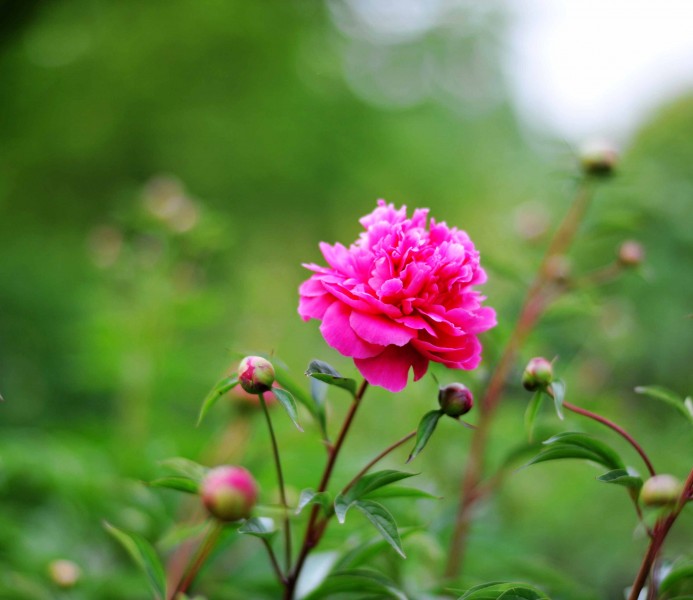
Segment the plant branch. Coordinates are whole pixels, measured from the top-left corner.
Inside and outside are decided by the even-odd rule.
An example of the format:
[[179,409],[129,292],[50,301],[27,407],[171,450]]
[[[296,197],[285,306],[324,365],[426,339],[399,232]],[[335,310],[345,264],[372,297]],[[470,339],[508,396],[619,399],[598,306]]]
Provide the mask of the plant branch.
[[186,593],[215,546],[223,529],[223,523],[216,521],[211,524],[209,529],[203,542],[201,543],[178,584],[172,592],[170,596],[170,600],[174,600],[180,593]]
[[411,439],[416,435],[417,430],[414,430],[389,446],[373,459],[362,469],[357,474],[343,489],[341,493],[346,494],[373,466],[390,453]]
[[563,402],[563,406],[567,409],[571,411],[596,421],[608,427],[619,434],[622,437],[632,446],[641,457],[646,465],[651,477],[657,474],[651,461],[639,443],[627,432],[622,428],[608,419],[590,411],[567,402]]
[[261,542],[262,541],[267,551],[274,571],[278,579],[282,584],[286,584],[286,578],[282,572],[282,571],[277,560],[276,555],[269,541],[265,538],[261,538]]
[[[260,401],[266,421],[271,440],[274,460],[277,474],[281,502],[284,508],[283,512],[285,559],[287,573],[291,568],[291,556],[292,552],[291,545],[291,536],[290,521],[288,513],[288,506],[283,475],[277,442],[270,416],[264,397],[264,393],[260,393],[259,396]],[[283,575],[279,580],[284,580]]]
[[654,528],[654,534],[640,567],[630,591],[628,600],[637,600],[645,584],[667,535],[674,523],[693,493],[693,470],[691,470],[683,487],[682,492],[676,505],[672,512],[667,516],[657,522]]
[[[303,542],[297,559],[293,569],[288,576],[284,588],[284,600],[292,600],[295,587],[308,554],[319,542],[325,530],[327,522],[319,523],[318,520],[320,507],[316,504],[311,511]],[[329,447],[328,460],[318,486],[317,493],[326,491],[338,456],[362,399],[368,387],[368,382],[364,380],[355,395],[352,403],[346,416],[334,445]]]
[[473,436],[464,474],[461,482],[459,507],[456,514],[445,573],[446,578],[456,578],[461,570],[471,519],[472,508],[483,492],[479,488],[483,475],[485,454],[494,414],[501,397],[505,382],[515,361],[517,353],[545,309],[550,299],[550,289],[548,295],[546,289],[554,280],[550,267],[554,258],[565,253],[573,239],[588,207],[592,196],[592,187],[587,180],[583,178],[568,212],[556,231],[544,255],[534,280],[527,293],[515,327],[493,372],[480,405],[480,419]]

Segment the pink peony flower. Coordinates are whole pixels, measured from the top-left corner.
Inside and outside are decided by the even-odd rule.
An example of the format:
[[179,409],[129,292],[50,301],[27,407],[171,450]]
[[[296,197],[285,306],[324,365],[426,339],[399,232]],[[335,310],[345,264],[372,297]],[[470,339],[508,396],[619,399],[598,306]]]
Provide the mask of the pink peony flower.
[[424,375],[431,360],[453,368],[472,370],[480,363],[481,345],[476,335],[496,325],[495,310],[481,305],[484,298],[473,286],[485,282],[486,274],[479,264],[479,255],[466,232],[431,219],[427,228],[428,209],[416,209],[411,219],[407,218],[405,205],[398,210],[380,199],[375,210],[360,220],[365,230],[351,246],[319,244],[328,265],[305,264],[314,274],[300,286],[299,314],[306,321],[312,318],[321,320],[320,330],[327,343],[342,354],[353,358],[357,368],[368,382],[395,392],[406,387],[410,367],[414,372],[414,381]]

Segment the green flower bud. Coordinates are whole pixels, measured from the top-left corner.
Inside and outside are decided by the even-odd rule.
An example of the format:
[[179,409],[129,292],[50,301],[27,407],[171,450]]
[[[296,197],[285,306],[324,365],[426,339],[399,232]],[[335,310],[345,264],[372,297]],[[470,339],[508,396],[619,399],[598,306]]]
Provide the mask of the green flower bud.
[[438,400],[442,411],[447,415],[454,418],[458,418],[471,410],[474,402],[472,393],[467,387],[459,383],[453,383],[439,389]]
[[258,492],[256,482],[250,473],[242,467],[230,466],[221,466],[210,470],[202,482],[200,492],[203,503],[211,515],[222,521],[235,521],[249,517],[257,499]]
[[643,504],[647,506],[659,507],[664,506],[674,506],[680,497],[683,490],[683,485],[680,480],[671,475],[665,474],[654,476],[645,481],[640,493],[640,499]]
[[607,142],[603,141],[593,141],[583,147],[580,156],[580,161],[583,172],[589,176],[604,177],[612,175],[617,165],[619,156],[616,148]]
[[267,360],[258,356],[248,356],[243,359],[239,365],[238,372],[239,381],[242,388],[247,392],[253,394],[259,394],[270,390],[275,379],[275,372],[271,363]]
[[553,368],[551,362],[542,357],[535,357],[530,360],[522,375],[522,384],[525,389],[529,391],[535,391],[539,389],[546,389],[553,382]]

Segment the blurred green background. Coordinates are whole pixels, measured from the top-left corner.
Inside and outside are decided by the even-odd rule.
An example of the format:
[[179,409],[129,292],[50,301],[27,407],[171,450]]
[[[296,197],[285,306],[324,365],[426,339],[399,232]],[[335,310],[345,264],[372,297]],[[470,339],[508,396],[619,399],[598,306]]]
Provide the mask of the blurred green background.
[[[310,358],[322,358],[352,376],[355,368],[323,343],[315,323],[303,323],[296,314],[298,284],[309,275],[300,263],[320,260],[318,241],[351,243],[359,231],[357,220],[381,197],[398,205],[429,206],[434,217],[469,231],[490,274],[484,291],[499,314],[499,328],[485,337],[485,367],[476,373],[435,372],[443,382],[461,380],[478,391],[509,330],[553,224],[566,212],[575,184],[574,150],[559,139],[529,129],[515,113],[498,59],[509,17],[498,10],[457,4],[452,18],[399,40],[375,40],[347,1],[192,2],[188,1],[4,0],[0,2],[0,388],[0,407],[0,598],[146,598],[143,580],[100,526],[103,519],[157,541],[191,508],[171,492],[151,490],[139,483],[160,473],[157,461],[177,454],[210,464],[232,459],[251,468],[263,482],[264,502],[272,501],[273,474],[265,432],[251,409],[226,400],[199,429],[193,423],[206,390],[246,351],[280,356],[299,380]],[[684,476],[690,466],[693,435],[669,410],[633,394],[636,384],[663,384],[683,395],[692,392],[693,230],[690,217],[693,193],[693,99],[684,97],[652,114],[628,144],[617,178],[601,187],[571,259],[577,276],[610,263],[623,239],[639,239],[648,251],[644,267],[596,290],[578,290],[552,308],[522,354],[556,356],[572,402],[603,412],[643,439],[660,468]],[[635,523],[622,491],[599,486],[586,465],[547,465],[514,473],[497,500],[481,511],[470,546],[467,582],[514,578],[546,583],[557,598],[616,598],[632,578],[645,542],[631,534]],[[418,464],[421,484],[446,498],[441,503],[399,511],[403,524],[429,523],[433,535],[411,543],[411,552],[442,558],[469,434],[445,422]],[[346,477],[389,441],[414,428],[421,415],[435,406],[436,383],[427,377],[397,397],[372,389],[338,476]],[[288,476],[296,491],[313,484],[323,456],[314,427],[299,435],[277,414]],[[265,567],[251,567],[253,543],[231,552],[200,589],[214,597],[249,597],[233,591],[262,580]],[[523,439],[524,392],[512,383],[494,435],[493,462]],[[61,592],[47,568],[57,558],[71,559],[83,570],[76,588]],[[545,428],[595,429],[573,418],[561,425],[546,411]],[[673,555],[691,532],[690,514],[671,543]],[[411,586],[431,584],[433,572],[420,573],[412,561]],[[335,391],[333,411],[341,415],[347,401]]]

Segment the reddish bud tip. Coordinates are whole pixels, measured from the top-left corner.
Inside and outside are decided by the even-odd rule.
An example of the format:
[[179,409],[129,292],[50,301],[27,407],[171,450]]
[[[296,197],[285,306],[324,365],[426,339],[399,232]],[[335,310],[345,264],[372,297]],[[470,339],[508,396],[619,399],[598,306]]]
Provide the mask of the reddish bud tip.
[[621,265],[627,267],[635,267],[639,265],[643,262],[645,254],[643,246],[638,241],[628,240],[621,244],[618,251],[618,260]]
[[242,467],[230,466],[221,466],[210,470],[202,482],[200,494],[204,505],[211,515],[222,521],[235,521],[249,517],[257,499],[258,492],[256,482],[250,473]]
[[258,356],[248,356],[243,359],[239,365],[238,372],[239,381],[242,388],[247,392],[253,394],[259,394],[270,390],[275,379],[275,372],[271,363],[267,360]]
[[438,400],[442,411],[450,417],[457,418],[467,413],[472,409],[474,401],[471,391],[465,386],[459,383],[453,383],[439,389]]
[[553,368],[551,362],[542,357],[535,357],[530,360],[525,369],[522,376],[522,386],[529,391],[535,391],[539,389],[545,389],[550,385],[553,380]]
[[603,141],[593,141],[584,146],[580,154],[580,163],[583,171],[586,175],[591,176],[603,177],[612,175],[617,165],[619,157],[618,152],[614,146],[607,142]]
[[665,474],[654,476],[645,481],[640,494],[640,499],[643,505],[657,507],[672,505],[676,504],[683,490],[683,485],[678,479],[671,475]]

